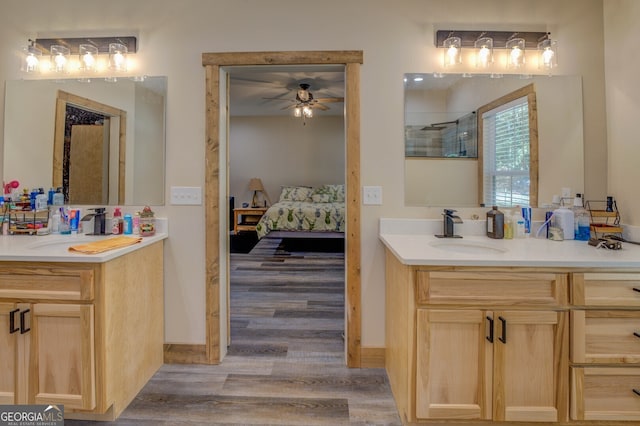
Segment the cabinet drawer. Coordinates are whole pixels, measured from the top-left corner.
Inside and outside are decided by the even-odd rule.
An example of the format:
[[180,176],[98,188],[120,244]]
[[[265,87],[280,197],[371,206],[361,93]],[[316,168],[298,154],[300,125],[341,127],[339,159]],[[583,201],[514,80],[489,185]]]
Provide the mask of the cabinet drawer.
[[592,306],[633,307],[640,307],[640,273],[576,273],[572,275],[572,301],[573,305]]
[[576,363],[603,363],[640,364],[640,311],[609,311],[575,310],[571,312],[571,360]]
[[572,386],[571,393],[571,420],[614,420],[619,421],[640,420],[640,396],[634,390],[640,393],[640,368],[620,367],[603,368],[591,367],[574,367],[571,373]]
[[565,305],[567,301],[568,276],[564,274],[542,273],[492,272],[451,272],[417,271],[417,302],[432,305],[446,304],[469,305],[528,305],[550,306]]
[[94,299],[94,284],[96,272],[95,267],[91,265],[75,265],[71,267],[61,267],[44,264],[34,264],[24,263],[22,264],[14,264],[0,268],[0,298],[15,299],[90,301]]

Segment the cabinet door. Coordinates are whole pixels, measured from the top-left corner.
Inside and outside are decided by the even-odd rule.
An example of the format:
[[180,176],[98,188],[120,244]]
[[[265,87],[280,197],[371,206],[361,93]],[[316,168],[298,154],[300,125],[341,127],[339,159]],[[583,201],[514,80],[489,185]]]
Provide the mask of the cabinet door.
[[417,316],[416,417],[421,418],[476,419],[488,419],[491,415],[490,405],[491,383],[490,377],[491,353],[491,344],[486,337],[490,332],[490,323],[487,317],[491,314],[481,310],[444,310],[418,309]]
[[95,408],[95,365],[94,342],[94,305],[64,304],[48,304],[42,303],[32,305],[30,340],[31,347],[30,360],[31,364],[29,380],[29,404],[63,404],[69,408],[90,409]]
[[496,321],[496,340],[494,347],[494,420],[507,421],[542,421],[553,422],[566,420],[568,411],[568,366],[566,312],[542,311],[502,311],[495,313]]
[[11,333],[10,330],[10,317],[14,316],[14,327],[19,327],[19,322],[16,304],[10,303],[0,303],[0,404],[16,404],[16,383],[17,339],[20,331]]

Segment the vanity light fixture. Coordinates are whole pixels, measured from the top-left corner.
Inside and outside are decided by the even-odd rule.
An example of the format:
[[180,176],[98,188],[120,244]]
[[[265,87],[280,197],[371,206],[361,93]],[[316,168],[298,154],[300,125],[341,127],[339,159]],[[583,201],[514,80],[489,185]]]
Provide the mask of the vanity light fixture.
[[24,72],[31,73],[39,71],[41,57],[42,55],[42,50],[36,47],[34,40],[29,39],[29,45],[23,49],[23,57],[21,61],[21,68]]
[[490,70],[498,53],[494,50],[503,50],[506,57],[498,62],[506,64],[507,69],[515,70],[525,67],[527,51],[539,51],[541,56],[538,62],[540,68],[550,69],[557,66],[557,42],[550,39],[550,33],[545,31],[516,31],[470,30],[455,30],[445,29],[436,31],[434,39],[435,47],[443,49],[444,61],[444,67],[448,68],[462,62],[462,48],[472,48],[475,52],[474,59],[477,68]]
[[540,41],[537,47],[539,55],[538,68],[542,69],[549,70],[557,66],[557,43],[555,40],[551,40],[548,32],[546,38]]
[[70,49],[64,46],[60,45],[52,45],[50,51],[51,62],[50,63],[51,70],[57,73],[64,73],[68,72],[70,53]]
[[[107,69],[118,72],[124,72],[128,71],[127,54],[137,53],[137,39],[133,36],[115,36],[113,37],[59,38],[46,38],[29,40],[30,45],[23,50],[22,70],[26,72],[43,71],[68,72],[94,72]],[[43,54],[50,58],[50,66],[41,64],[41,58]]]

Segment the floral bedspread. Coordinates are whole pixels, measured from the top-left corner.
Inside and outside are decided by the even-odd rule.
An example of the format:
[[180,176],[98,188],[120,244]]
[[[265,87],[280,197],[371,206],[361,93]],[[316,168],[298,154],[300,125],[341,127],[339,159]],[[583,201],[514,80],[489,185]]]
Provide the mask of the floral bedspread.
[[345,228],[345,202],[326,202],[318,203],[303,201],[281,201],[272,205],[262,217],[256,227],[258,238],[262,238],[272,231],[299,231],[322,232],[332,231],[333,232],[344,232]]

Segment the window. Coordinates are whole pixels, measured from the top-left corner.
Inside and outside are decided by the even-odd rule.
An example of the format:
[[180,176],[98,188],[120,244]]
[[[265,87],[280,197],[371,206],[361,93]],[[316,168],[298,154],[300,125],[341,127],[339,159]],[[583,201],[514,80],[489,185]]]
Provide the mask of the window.
[[479,143],[481,150],[480,170],[482,174],[479,184],[480,198],[486,207],[494,205],[506,207],[521,206],[537,207],[537,127],[535,95],[532,84],[482,107],[478,110],[479,120]]

